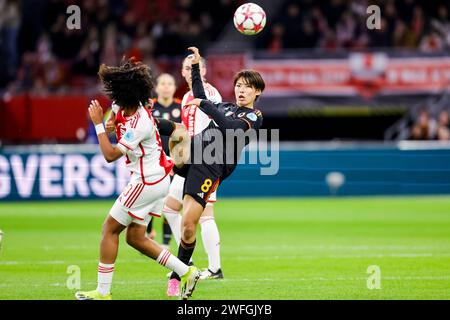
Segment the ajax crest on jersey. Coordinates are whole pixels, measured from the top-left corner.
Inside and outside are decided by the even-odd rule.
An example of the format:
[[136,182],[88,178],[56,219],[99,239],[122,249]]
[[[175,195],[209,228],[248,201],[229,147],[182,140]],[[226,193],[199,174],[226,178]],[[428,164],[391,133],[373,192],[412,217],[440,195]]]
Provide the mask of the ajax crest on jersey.
[[259,5],[252,3],[247,3],[240,6],[235,12],[233,21],[236,29],[241,33],[245,35],[256,35],[262,31],[266,23],[266,15],[263,9]]

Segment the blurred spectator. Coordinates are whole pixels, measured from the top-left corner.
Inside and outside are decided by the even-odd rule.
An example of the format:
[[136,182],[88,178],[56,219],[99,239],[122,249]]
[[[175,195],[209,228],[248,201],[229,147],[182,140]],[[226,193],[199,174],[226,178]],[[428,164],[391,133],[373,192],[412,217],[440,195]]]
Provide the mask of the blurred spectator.
[[322,11],[328,22],[328,26],[332,29],[335,30],[338,21],[339,21],[349,4],[349,2],[342,0],[329,0],[331,1],[326,1],[322,6]]
[[102,63],[109,65],[117,65],[119,61],[118,53],[117,38],[117,29],[115,24],[111,23],[105,28],[104,34],[104,44],[102,49],[101,58]]
[[336,27],[337,35],[337,40],[342,46],[347,47],[352,47],[352,43],[356,36],[356,26],[357,24],[355,19],[350,11],[346,11],[342,16]]
[[74,74],[80,74],[90,76],[94,76],[97,74],[98,70],[100,54],[100,44],[99,33],[98,28],[94,27],[89,30],[87,39],[84,42],[75,60],[73,68]]
[[394,0],[389,0],[386,4],[384,9],[383,16],[385,17],[387,24],[388,33],[391,34],[393,33],[395,29],[396,23],[398,20],[397,11]]
[[431,33],[423,37],[420,43],[419,47],[420,51],[427,53],[439,52],[443,49],[444,45],[443,41],[439,35],[435,33]]
[[282,21],[284,29],[284,37],[283,42],[285,48],[297,48],[301,46],[301,40],[300,35],[303,35],[302,28],[302,20],[300,14],[300,8],[296,1],[288,4],[285,17],[283,17]]
[[316,31],[318,35],[319,36],[326,33],[329,29],[328,23],[326,18],[323,14],[320,8],[316,6],[314,6],[311,10],[310,14],[312,21],[313,27]]
[[331,30],[327,30],[325,34],[319,43],[320,48],[324,49],[326,51],[335,51],[339,46],[335,32]]
[[267,47],[269,52],[274,53],[280,52],[283,49],[284,45],[283,36],[284,38],[284,26],[280,23],[276,23],[273,27],[271,31],[271,34],[268,41]]
[[381,18],[380,21],[381,26],[380,29],[374,29],[370,34],[370,45],[373,47],[389,47],[389,46],[391,42],[391,34],[389,33],[387,20],[385,18]]
[[449,114],[448,110],[444,110],[440,112],[438,120],[437,139],[440,140],[450,140],[450,127]]
[[412,127],[411,132],[411,139],[416,140],[428,140],[435,139],[437,132],[437,122],[431,118],[427,109],[423,108],[420,112],[418,118],[416,122]]
[[19,4],[18,0],[0,0],[0,29],[2,41],[6,55],[9,75],[13,75],[18,65],[18,60],[17,62],[18,55],[17,40],[20,23]]
[[423,10],[420,6],[415,6],[413,12],[413,17],[411,23],[411,29],[414,36],[416,45],[418,44],[424,32],[425,28],[425,20]]
[[437,17],[431,20],[431,25],[435,32],[442,38],[442,42],[447,46],[447,49],[450,45],[450,22],[448,10],[446,6],[441,4],[438,8],[437,13]]
[[397,48],[413,48],[415,45],[415,39],[413,34],[404,21],[400,20],[399,19],[396,23],[394,31],[392,41],[393,39],[393,46]]
[[300,40],[299,45],[298,47],[303,48],[308,48],[315,47],[317,42],[317,35],[318,35],[315,30],[312,21],[309,19],[304,19],[302,25],[301,33],[297,36]]

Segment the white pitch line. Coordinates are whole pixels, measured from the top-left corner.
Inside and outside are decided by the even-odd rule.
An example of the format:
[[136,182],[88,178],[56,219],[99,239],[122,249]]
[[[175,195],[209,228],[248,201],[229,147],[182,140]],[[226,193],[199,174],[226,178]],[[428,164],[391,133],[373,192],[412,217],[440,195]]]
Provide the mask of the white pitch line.
[[[397,250],[410,250],[423,251],[436,249],[436,246],[419,246],[397,245],[329,245],[331,246],[323,245],[264,245],[264,250],[300,250],[305,251],[328,250],[332,251],[337,250],[346,250],[350,251],[357,250],[367,250],[371,251],[388,250],[396,251]],[[238,246],[240,250],[246,250],[253,251],[256,249],[261,249],[261,246],[246,245],[242,246]]]
[[[257,256],[236,256],[228,258],[228,260],[253,260],[258,261],[265,260],[263,261],[278,260],[291,260],[314,259],[322,259],[326,258],[333,259],[343,259],[366,258],[443,258],[450,257],[450,253],[399,253],[379,254],[374,253],[370,254],[352,254],[348,255],[344,254],[340,255],[300,255],[294,256],[290,255],[272,256],[267,256],[263,257]],[[71,265],[97,263],[98,259],[94,259],[90,260],[66,261],[60,260],[26,261],[0,261],[0,265],[55,265],[65,265],[63,264]],[[118,260],[118,263],[148,263],[153,260],[144,258],[142,259],[134,259]],[[206,259],[198,259],[202,261]]]
[[[260,283],[261,281],[268,282],[290,282],[288,283],[318,281],[326,282],[345,281],[361,281],[365,283],[368,279],[365,277],[337,277],[333,278],[319,277],[305,277],[301,278],[294,278],[278,279],[269,278],[247,279],[248,278],[223,279],[216,281],[205,281],[211,284],[219,284],[223,282],[237,282]],[[415,280],[440,281],[445,280],[450,281],[450,276],[383,276],[381,281],[417,281]],[[114,285],[152,285],[159,284],[163,285],[166,284],[167,280],[162,278],[162,279],[142,281],[114,281]],[[66,287],[66,282],[55,282],[57,283],[43,284],[23,284],[23,286],[30,287]],[[12,283],[10,284],[0,284],[0,288],[17,287],[21,285],[16,283]],[[93,286],[98,283],[92,281],[82,282],[82,286]]]

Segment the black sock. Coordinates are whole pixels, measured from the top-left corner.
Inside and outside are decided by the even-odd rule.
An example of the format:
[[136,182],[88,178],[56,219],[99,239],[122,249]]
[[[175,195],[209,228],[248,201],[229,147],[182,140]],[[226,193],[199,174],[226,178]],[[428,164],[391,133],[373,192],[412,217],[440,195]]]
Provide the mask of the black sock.
[[169,225],[167,220],[164,217],[163,224],[163,244],[165,245],[169,245],[171,238],[172,233],[171,230],[170,225]]
[[[190,244],[186,243],[182,240],[181,239],[180,245],[178,251],[178,257],[181,261],[187,265],[188,265],[194,251],[196,243],[196,240]],[[179,276],[174,272],[172,272],[171,279],[175,279],[180,280]]]
[[149,235],[152,229],[153,221],[153,219],[151,219],[147,227],[147,232]]

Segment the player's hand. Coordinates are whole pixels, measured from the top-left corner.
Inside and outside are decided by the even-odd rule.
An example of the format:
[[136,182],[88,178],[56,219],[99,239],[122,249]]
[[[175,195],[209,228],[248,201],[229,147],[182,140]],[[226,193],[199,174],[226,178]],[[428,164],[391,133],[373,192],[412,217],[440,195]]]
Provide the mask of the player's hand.
[[193,105],[197,106],[201,106],[200,105],[202,101],[202,99],[198,98],[196,98],[191,101],[187,103],[186,104],[185,106]]
[[193,55],[192,61],[191,59],[192,64],[196,64],[200,62],[200,58],[201,58],[199,51],[200,50],[196,47],[188,47],[188,50],[192,51]]
[[112,120],[108,120],[105,124],[105,128],[108,133],[112,133],[115,132],[115,128],[114,121]]
[[103,110],[101,106],[97,100],[91,100],[91,102],[88,109],[91,120],[95,126],[96,125],[102,123],[103,123]]

